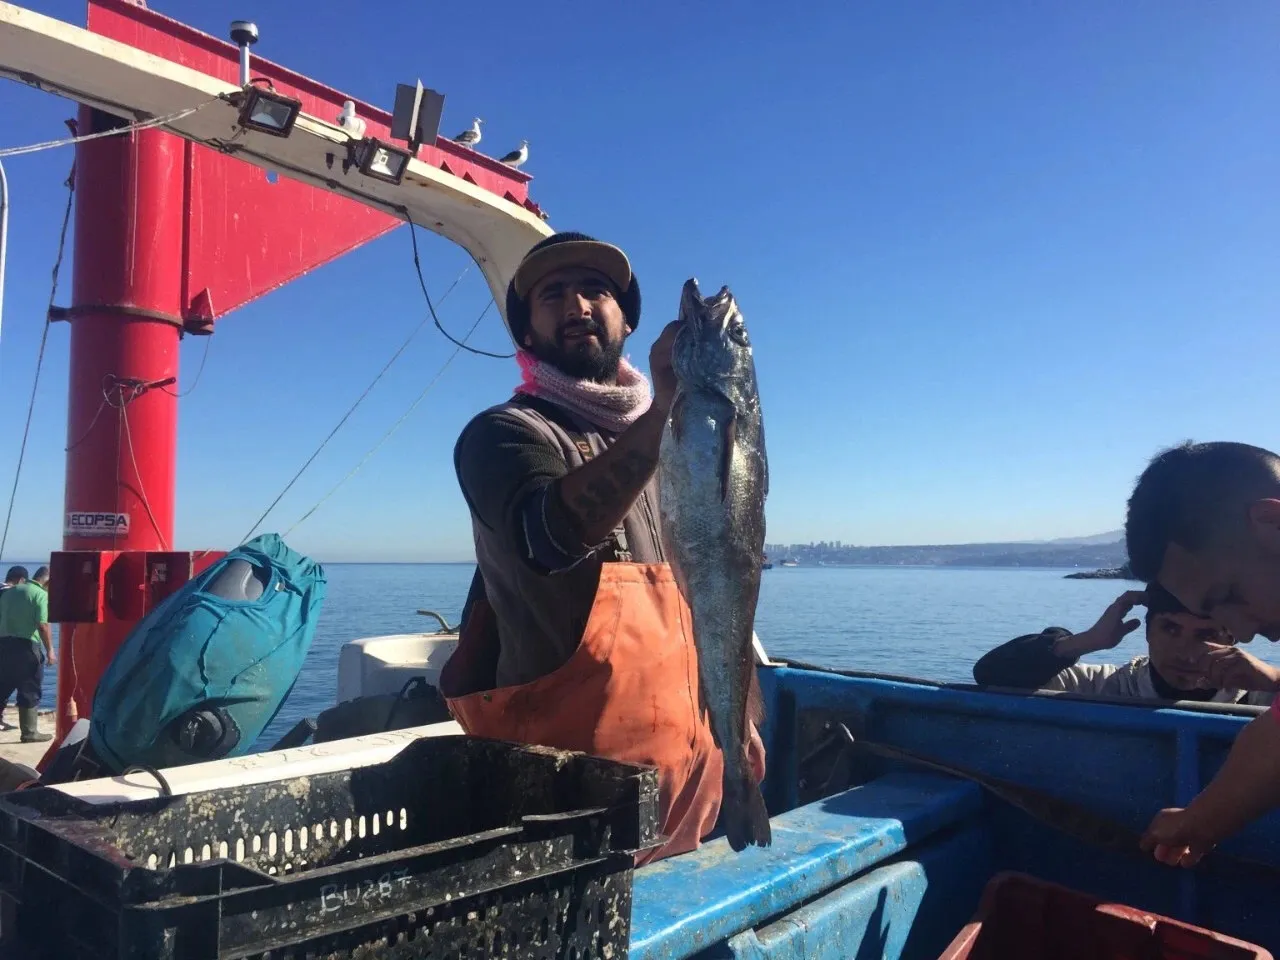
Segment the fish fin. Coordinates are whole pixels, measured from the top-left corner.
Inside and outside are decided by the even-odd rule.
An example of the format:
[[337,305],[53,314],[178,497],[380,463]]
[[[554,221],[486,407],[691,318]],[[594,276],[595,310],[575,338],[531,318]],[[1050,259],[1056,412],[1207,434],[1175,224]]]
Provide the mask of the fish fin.
[[700,669],[698,673],[698,692],[699,700],[697,712],[698,717],[705,722],[711,733],[713,741],[718,749],[723,749],[716,731],[715,724],[711,722],[711,718],[709,706],[710,703]]
[[746,719],[755,725],[758,731],[763,724],[765,717],[764,699],[759,685],[757,669],[752,656],[747,662],[750,671],[746,704]]
[[746,771],[740,776],[731,779],[726,768],[721,813],[727,840],[734,852],[740,852],[749,844],[763,847],[771,845],[772,837],[769,815],[759,786]]
[[727,499],[728,495],[734,449],[736,441],[736,414],[731,414],[725,423],[721,445],[720,484],[721,499],[723,503]]
[[669,421],[673,437],[676,442],[680,442],[683,429],[683,421],[685,405],[685,397],[683,391],[679,391],[676,396],[669,413]]
[[760,435],[758,443],[759,455],[761,463],[762,473],[762,496],[767,499],[769,492],[769,468],[764,435],[764,427],[762,419],[759,426]]

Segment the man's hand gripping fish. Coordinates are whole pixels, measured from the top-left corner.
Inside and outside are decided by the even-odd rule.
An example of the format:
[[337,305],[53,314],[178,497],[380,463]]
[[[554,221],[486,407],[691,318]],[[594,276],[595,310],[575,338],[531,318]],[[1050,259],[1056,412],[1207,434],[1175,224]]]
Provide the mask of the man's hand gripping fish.
[[762,566],[765,533],[764,508],[768,479],[762,420],[752,351],[741,312],[727,287],[705,300],[693,278],[683,288],[680,311],[682,324],[672,347],[672,364],[679,387],[661,443],[659,476],[662,537],[679,586],[692,612],[692,625],[699,659],[700,697],[724,760],[722,818],[731,847],[738,852],[748,844],[770,845],[771,831],[767,810],[748,761],[749,721],[760,722],[763,710],[756,681],[753,630]]

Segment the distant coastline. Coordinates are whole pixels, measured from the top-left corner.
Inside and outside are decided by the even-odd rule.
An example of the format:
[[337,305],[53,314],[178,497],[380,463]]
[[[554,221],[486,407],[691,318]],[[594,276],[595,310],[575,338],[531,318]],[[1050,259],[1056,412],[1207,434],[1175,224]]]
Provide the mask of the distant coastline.
[[[835,541],[800,544],[766,544],[765,551],[773,567],[870,566],[1001,568],[1017,567],[1079,570],[1079,574],[1069,574],[1074,579],[1124,579],[1119,572],[1128,565],[1122,530],[1093,536],[1044,541],[974,543],[964,544],[859,546]],[[448,560],[359,560],[322,558],[320,562],[331,565],[441,566],[474,565],[474,557]]]
[[1122,530],[1094,536],[1047,541],[903,546],[859,546],[833,541],[804,544],[767,544],[766,551],[775,566],[857,566],[880,565],[909,566],[1079,568],[1083,571],[1116,570],[1126,565],[1128,560]]

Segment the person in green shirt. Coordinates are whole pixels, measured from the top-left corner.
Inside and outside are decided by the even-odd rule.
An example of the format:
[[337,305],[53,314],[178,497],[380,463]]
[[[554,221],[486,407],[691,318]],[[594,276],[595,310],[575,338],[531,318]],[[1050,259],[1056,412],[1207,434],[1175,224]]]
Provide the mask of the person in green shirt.
[[42,692],[44,662],[56,664],[48,618],[48,567],[40,567],[32,578],[24,567],[14,566],[8,571],[6,582],[9,586],[0,593],[0,706],[16,691],[22,743],[50,741],[52,736],[38,731],[38,707]]

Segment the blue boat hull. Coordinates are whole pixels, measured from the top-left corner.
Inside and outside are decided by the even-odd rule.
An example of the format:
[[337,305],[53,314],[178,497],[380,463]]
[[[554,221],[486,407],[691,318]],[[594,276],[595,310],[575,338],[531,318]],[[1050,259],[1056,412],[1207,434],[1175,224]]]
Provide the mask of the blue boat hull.
[[774,845],[733,854],[723,839],[636,872],[631,956],[643,960],[674,960],[685,957],[792,958],[879,957],[936,958],[976,910],[982,890],[996,872],[1015,870],[1265,946],[1280,944],[1280,816],[1268,816],[1222,846],[1223,851],[1276,867],[1276,871],[1189,871],[1166,868],[1135,851],[1091,847],[999,800],[971,781],[881,761],[865,782],[802,806],[801,755],[815,717],[844,717],[857,735],[1051,794],[1140,832],[1159,808],[1185,805],[1213,775],[1248,717],[1040,696],[1004,695],[965,688],[780,667],[759,671],[768,709],[764,735],[770,762],[765,794],[774,818]]

